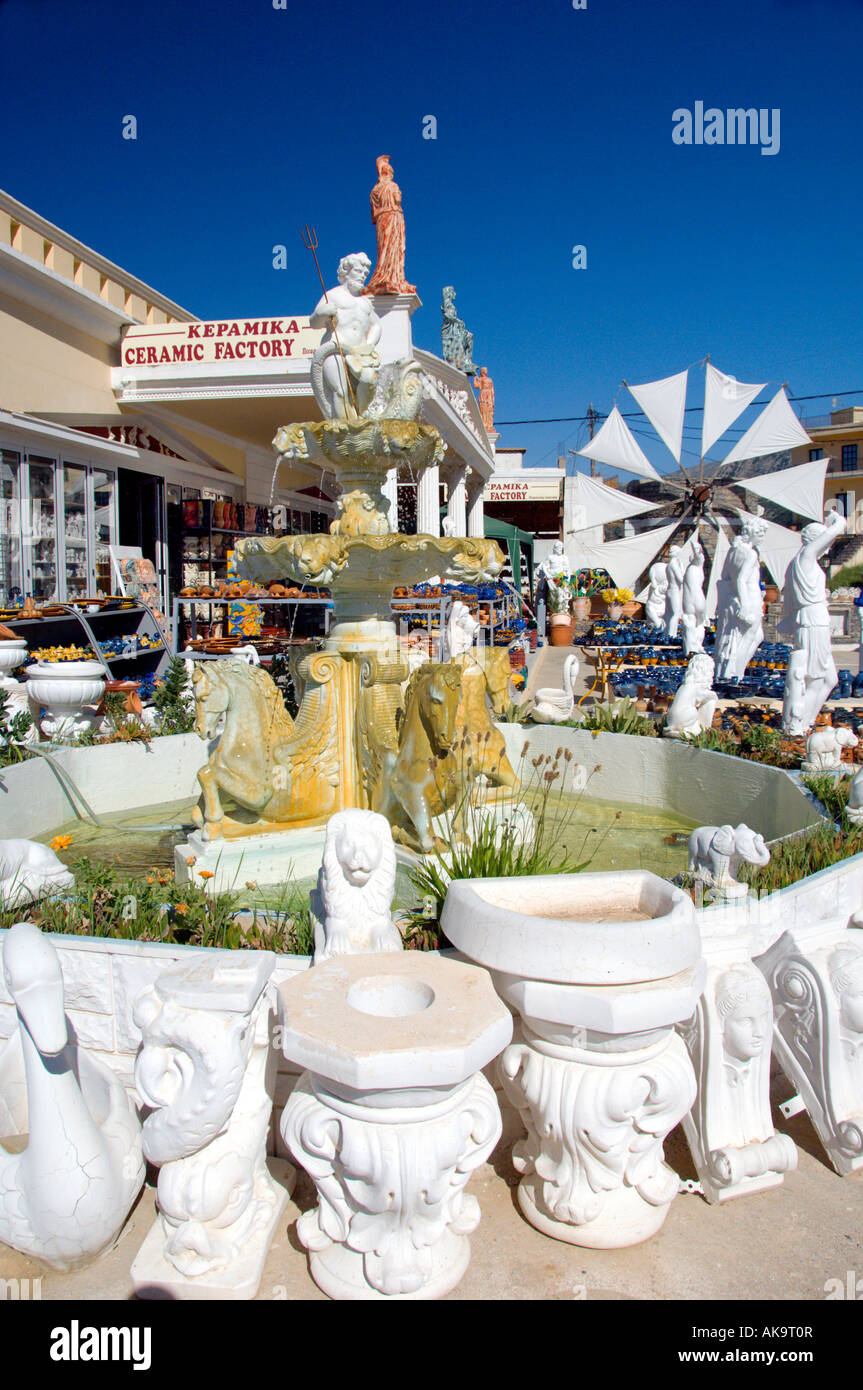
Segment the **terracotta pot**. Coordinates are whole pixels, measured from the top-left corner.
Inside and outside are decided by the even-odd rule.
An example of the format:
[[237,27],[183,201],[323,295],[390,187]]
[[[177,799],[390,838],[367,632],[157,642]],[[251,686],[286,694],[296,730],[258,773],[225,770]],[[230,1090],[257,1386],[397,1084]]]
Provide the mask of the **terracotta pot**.
[[778,601],[779,593],[778,587],[774,585],[767,585],[765,589],[765,601],[768,603],[773,603]]
[[641,616],[643,609],[643,605],[634,600],[622,604],[623,617],[637,617]]
[[552,614],[549,619],[550,625],[550,642],[552,646],[566,646],[571,645],[573,630],[573,620],[566,615],[560,614]]

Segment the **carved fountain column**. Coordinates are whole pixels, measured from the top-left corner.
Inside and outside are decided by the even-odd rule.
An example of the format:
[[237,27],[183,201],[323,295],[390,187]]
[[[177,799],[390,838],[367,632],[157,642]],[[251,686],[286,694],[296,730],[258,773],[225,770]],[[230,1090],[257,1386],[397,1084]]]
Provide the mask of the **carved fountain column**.
[[266,1157],[276,1053],[269,1042],[269,1017],[274,998],[268,982],[276,959],[270,951],[211,953],[200,960],[170,967],[137,999],[133,1015],[144,1036],[134,1075],[140,1095],[154,1110],[143,1125],[144,1156],[160,1168],[157,1190],[158,1215],[131,1268],[132,1280],[139,1298],[250,1299],[255,1296],[276,1223],[293,1187],[295,1172],[288,1163]]
[[467,493],[466,482],[467,466],[458,464],[453,467],[448,479],[449,490],[448,505],[448,518],[453,523],[452,534],[456,536],[465,536],[467,532],[467,518],[466,507]]
[[450,940],[474,960],[490,969],[498,993],[520,1016],[519,1032],[498,1063],[503,1089],[521,1115],[528,1134],[513,1150],[513,1164],[522,1175],[517,1200],[528,1221],[542,1232],[572,1244],[603,1249],[637,1244],[658,1231],[678,1190],[678,1177],[663,1161],[663,1139],[690,1109],[696,1090],[692,1064],[673,1024],[691,1015],[703,986],[704,970],[693,904],[686,894],[648,872],[632,872],[453,881],[447,896],[441,924]]
[[441,1297],[458,1283],[469,1262],[468,1236],[481,1219],[476,1198],[463,1192],[471,1173],[488,1157],[502,1130],[495,1092],[479,1071],[510,1041],[512,1017],[496,997],[486,972],[415,951],[341,955],[279,986],[283,1045],[286,1058],[306,1068],[284,1108],[281,1126],[285,1143],[316,1184],[319,1205],[299,1219],[298,1235],[310,1253],[310,1269],[315,1282],[334,1299],[428,1299]]
[[481,477],[471,469],[467,484],[467,535],[471,537],[484,537],[484,483]]

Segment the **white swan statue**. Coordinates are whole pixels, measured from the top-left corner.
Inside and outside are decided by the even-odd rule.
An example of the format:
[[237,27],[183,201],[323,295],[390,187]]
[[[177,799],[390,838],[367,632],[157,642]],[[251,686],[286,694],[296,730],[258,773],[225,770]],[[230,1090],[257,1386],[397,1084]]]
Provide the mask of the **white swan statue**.
[[537,722],[560,722],[579,717],[580,712],[575,705],[575,684],[580,670],[577,654],[568,655],[564,665],[563,688],[540,688],[535,694],[531,718]]
[[[3,975],[18,1012],[18,1027],[0,1054],[0,1241],[63,1272],[100,1254],[115,1241],[142,1186],[145,1177],[140,1122],[118,1076],[79,1047],[64,1010],[63,980],[56,949],[34,924],[21,921],[8,930],[3,949]],[[26,1147],[11,1153],[10,1137],[26,1135]]]

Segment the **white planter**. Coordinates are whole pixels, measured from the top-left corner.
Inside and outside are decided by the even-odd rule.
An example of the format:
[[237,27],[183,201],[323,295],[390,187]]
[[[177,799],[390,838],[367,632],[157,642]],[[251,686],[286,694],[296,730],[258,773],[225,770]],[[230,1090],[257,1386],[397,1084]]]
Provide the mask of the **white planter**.
[[[106,678],[105,670],[99,661],[86,661],[38,662],[29,668],[27,674],[27,689],[33,715],[43,734],[49,738],[74,735],[93,727],[96,721],[95,707],[102,701]],[[40,719],[39,711],[43,706],[46,714]]]
[[27,657],[28,648],[25,639],[0,640],[0,689],[17,689],[19,683],[11,677],[11,672],[24,663]]
[[437,1299],[459,1282],[469,1261],[468,1236],[481,1218],[476,1198],[463,1192],[471,1172],[486,1159],[501,1133],[501,1118],[494,1092],[480,1071],[511,1039],[512,1023],[483,971],[414,951],[340,956],[280,985],[283,1055],[306,1069],[285,1105],[280,1132],[293,1155],[316,1182],[319,1205],[299,1219],[297,1231],[309,1252],[312,1278],[332,1299]]
[[544,1233],[573,1244],[603,1249],[642,1242],[660,1229],[679,1182],[663,1160],[663,1139],[688,1111],[697,1093],[692,1065],[673,1024],[691,1016],[703,987],[705,971],[693,904],[685,894],[650,873],[637,872],[461,881],[451,883],[442,917],[443,928],[454,945],[491,971],[498,993],[522,1017],[519,1033],[499,1061],[502,1089],[521,1114],[528,1136],[513,1149],[513,1162],[521,1174],[519,1204],[529,1222]]

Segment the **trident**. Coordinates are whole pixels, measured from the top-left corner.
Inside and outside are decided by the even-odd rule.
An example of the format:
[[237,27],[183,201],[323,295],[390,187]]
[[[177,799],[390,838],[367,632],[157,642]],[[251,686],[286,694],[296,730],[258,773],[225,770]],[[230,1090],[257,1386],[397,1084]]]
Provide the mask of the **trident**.
[[[312,253],[323,292],[324,300],[329,303],[328,297],[317,257],[318,238],[315,228],[305,223],[302,234],[303,245]],[[359,412],[344,353],[341,346],[336,325],[336,316],[332,320],[333,333],[343,365],[347,387],[356,416],[359,417]]]

